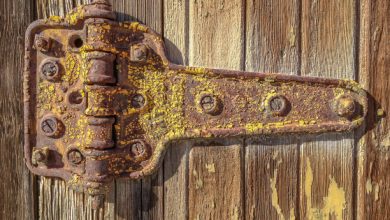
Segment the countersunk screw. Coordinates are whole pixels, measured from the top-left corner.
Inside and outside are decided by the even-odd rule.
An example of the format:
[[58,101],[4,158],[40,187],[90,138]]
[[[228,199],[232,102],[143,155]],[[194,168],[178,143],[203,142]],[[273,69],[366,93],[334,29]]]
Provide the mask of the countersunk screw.
[[356,110],[355,101],[351,96],[342,95],[338,97],[333,101],[332,106],[333,111],[339,116],[343,117],[348,118],[352,117]]
[[52,81],[53,81],[59,78],[59,73],[60,69],[58,63],[55,61],[51,60],[47,60],[43,62],[40,69],[42,74],[47,80]]
[[276,96],[269,97],[267,101],[267,107],[270,112],[275,115],[280,116],[286,114],[287,108],[288,110],[288,101],[284,96],[280,95],[274,95]]
[[146,61],[148,53],[148,49],[145,45],[141,44],[136,44],[131,47],[131,61],[136,62],[142,62]]
[[41,129],[44,134],[49,137],[56,137],[60,136],[63,130],[63,125],[61,121],[55,117],[53,116],[47,116],[43,118],[41,122]]
[[136,157],[140,157],[140,156],[144,155],[145,151],[146,151],[144,143],[141,142],[141,141],[137,141],[131,145],[131,150],[132,154]]
[[70,150],[67,155],[68,157],[68,161],[73,164],[75,165],[80,164],[83,160],[83,156],[80,151],[76,150],[78,149],[72,149],[74,150]]
[[48,52],[50,50],[51,44],[51,40],[48,38],[42,37],[44,36],[36,35],[35,38],[35,40],[34,44],[36,49],[42,52]]
[[131,99],[131,103],[132,107],[137,108],[142,108],[145,104],[146,101],[143,95],[139,94],[134,94],[136,95],[133,95]]
[[215,115],[219,114],[221,111],[221,103],[219,99],[215,96],[213,95],[207,94],[202,96],[199,103],[203,111],[208,114]]

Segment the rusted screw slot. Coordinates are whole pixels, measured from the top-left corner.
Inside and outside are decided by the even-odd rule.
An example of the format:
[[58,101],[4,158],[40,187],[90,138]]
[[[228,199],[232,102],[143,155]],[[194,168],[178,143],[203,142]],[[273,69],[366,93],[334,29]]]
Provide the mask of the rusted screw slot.
[[42,122],[41,126],[42,126],[43,133],[44,132],[47,134],[54,133],[57,128],[57,124],[55,120],[56,119],[48,118],[50,119],[46,119]]
[[41,129],[44,134],[49,137],[57,137],[61,135],[63,130],[63,125],[61,121],[55,117],[53,116],[46,116],[48,117],[44,117],[41,122]]
[[45,60],[41,66],[40,71],[41,69],[41,72],[44,77],[45,78],[50,81],[54,81],[58,79],[60,75],[59,72],[60,72],[60,68],[57,62],[53,60]]
[[204,113],[215,115],[219,114],[221,111],[221,103],[219,99],[216,96],[207,94],[202,96],[199,103]]
[[146,101],[143,95],[139,94],[136,94],[132,96],[131,101],[131,106],[135,108],[141,108],[145,105]]
[[286,114],[288,109],[288,101],[284,96],[280,95],[274,95],[276,96],[269,97],[267,100],[267,107],[270,112],[274,115],[279,116]]
[[69,103],[75,105],[81,104],[83,102],[83,98],[82,94],[78,91],[74,91],[69,94],[68,99]]
[[145,45],[141,44],[136,44],[131,47],[131,61],[136,62],[142,62],[146,61],[148,54],[148,49]]
[[140,141],[138,141],[134,142],[131,146],[131,151],[134,156],[137,157],[143,156],[145,153],[146,152],[145,145],[144,143]]
[[42,52],[48,52],[50,50],[51,44],[51,40],[42,36],[38,35],[36,35],[35,38],[34,44],[36,49]]
[[354,115],[356,108],[355,104],[355,100],[351,97],[349,96],[344,95],[337,97],[332,103],[332,108],[333,110],[338,116],[348,118],[352,117]]
[[83,160],[84,158],[80,151],[76,149],[73,149],[69,151],[67,155],[68,160],[71,164],[76,165],[80,164]]

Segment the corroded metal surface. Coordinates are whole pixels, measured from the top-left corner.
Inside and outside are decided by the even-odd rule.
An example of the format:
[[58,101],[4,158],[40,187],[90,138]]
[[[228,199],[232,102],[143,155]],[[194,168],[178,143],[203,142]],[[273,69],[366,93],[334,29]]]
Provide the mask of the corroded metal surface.
[[28,167],[38,175],[59,177],[67,181],[69,185],[94,195],[103,194],[109,182],[115,178],[124,177],[137,179],[155,172],[162,160],[166,148],[170,142],[181,139],[198,139],[233,136],[242,136],[281,133],[316,133],[332,131],[346,131],[357,127],[363,122],[367,109],[366,94],[356,82],[346,80],[300,77],[290,75],[254,73],[180,66],[170,63],[165,56],[162,38],[149,28],[136,22],[117,23],[110,6],[104,1],[95,1],[94,3],[77,8],[65,18],[55,17],[34,22],[27,30],[26,39],[25,90],[25,156]]

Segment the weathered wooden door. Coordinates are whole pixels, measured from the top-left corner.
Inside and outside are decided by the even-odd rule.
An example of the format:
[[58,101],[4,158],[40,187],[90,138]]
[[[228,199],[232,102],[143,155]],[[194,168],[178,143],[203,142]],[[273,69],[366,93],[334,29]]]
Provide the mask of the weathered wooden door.
[[173,62],[195,66],[204,66],[251,71],[280,72],[301,75],[352,79],[358,81],[372,96],[369,101],[370,110],[365,129],[345,134],[326,134],[318,136],[286,136],[215,140],[202,146],[193,146],[188,142],[183,142],[171,147],[157,176],[137,182],[128,180],[117,180],[101,211],[92,210],[87,196],[68,190],[61,180],[32,176],[23,163],[22,82],[24,32],[28,24],[34,20],[52,15],[63,15],[77,5],[90,2],[89,0],[2,0],[0,4],[0,49],[1,53],[0,70],[0,164],[1,168],[0,199],[0,219],[345,219],[389,219],[390,176],[388,119],[390,83],[389,77],[390,63],[390,2],[386,0],[184,0],[111,0],[120,20],[138,20],[150,26],[164,36],[169,56]]

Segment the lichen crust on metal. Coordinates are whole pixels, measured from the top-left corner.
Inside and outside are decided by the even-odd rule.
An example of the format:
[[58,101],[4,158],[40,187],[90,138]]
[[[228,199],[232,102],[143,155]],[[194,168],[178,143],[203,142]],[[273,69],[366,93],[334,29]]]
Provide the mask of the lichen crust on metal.
[[281,74],[244,72],[206,68],[181,66],[169,62],[165,54],[162,38],[148,27],[136,22],[117,22],[110,5],[105,1],[96,1],[90,4],[78,7],[64,18],[55,16],[32,23],[26,33],[24,87],[25,159],[30,170],[37,175],[63,178],[71,186],[94,195],[105,194],[110,182],[121,177],[137,179],[154,173],[161,163],[166,149],[170,142],[185,139],[197,140],[213,138],[235,137],[269,134],[338,132],[351,130],[359,126],[364,120],[367,110],[366,92],[354,81],[333,79],[303,77]]

